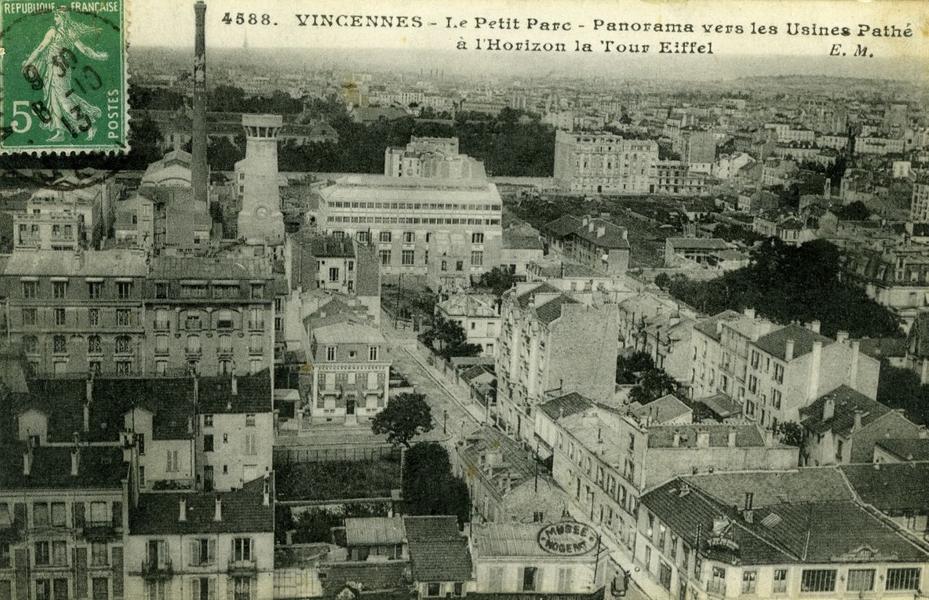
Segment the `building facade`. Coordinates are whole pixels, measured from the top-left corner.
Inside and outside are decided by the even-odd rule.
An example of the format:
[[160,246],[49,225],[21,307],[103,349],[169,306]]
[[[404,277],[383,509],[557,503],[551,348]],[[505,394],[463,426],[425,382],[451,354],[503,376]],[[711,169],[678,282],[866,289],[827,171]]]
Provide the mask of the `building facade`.
[[557,187],[565,191],[581,193],[648,194],[658,159],[658,145],[654,140],[626,139],[616,134],[591,132],[570,132],[559,129],[556,133],[554,167],[554,176]]

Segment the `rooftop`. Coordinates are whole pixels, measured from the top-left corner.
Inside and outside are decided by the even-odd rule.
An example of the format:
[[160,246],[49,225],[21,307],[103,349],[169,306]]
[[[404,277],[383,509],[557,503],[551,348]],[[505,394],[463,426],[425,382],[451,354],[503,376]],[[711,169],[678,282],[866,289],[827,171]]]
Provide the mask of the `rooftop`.
[[151,279],[171,279],[194,280],[202,279],[213,280],[252,279],[272,279],[270,264],[265,260],[257,258],[229,258],[160,256],[152,260]]
[[563,238],[573,235],[581,238],[597,247],[611,249],[628,249],[629,245],[625,229],[608,220],[595,217],[586,217],[582,219],[572,215],[564,215],[546,224],[541,228],[544,232],[555,237]]
[[351,321],[343,321],[341,322],[314,328],[311,334],[317,343],[327,345],[350,344],[385,344],[386,340],[379,330],[371,326]]
[[123,462],[123,452],[121,447],[93,446],[81,446],[79,456],[78,476],[71,475],[71,446],[39,446],[31,449],[32,456],[29,475],[24,475],[24,451],[27,445],[19,443],[0,445],[0,451],[5,458],[0,463],[0,490],[7,491],[30,488],[67,489],[79,488],[88,489],[122,489],[122,480],[127,477],[128,469],[127,464]]
[[547,401],[537,408],[542,411],[553,420],[570,416],[591,409],[594,405],[593,401],[575,392],[572,392]]
[[903,461],[929,461],[929,439],[925,438],[883,439],[876,442],[876,445],[886,452],[891,454]]
[[228,376],[212,377],[201,377],[198,383],[198,398],[199,412],[207,414],[240,413],[267,413],[272,411],[272,391],[270,374],[268,368],[257,373],[245,376],[239,376],[235,378],[236,390],[233,394],[233,378]]
[[[866,426],[875,420],[891,411],[889,407],[845,385],[843,385],[825,394],[809,405],[800,409],[800,416],[801,422],[806,428],[815,433],[821,433],[831,430],[834,434],[846,435],[852,431],[855,425],[855,418],[856,412],[860,414],[862,427]],[[824,412],[828,402],[833,404],[833,416],[824,419]]]
[[361,545],[370,546],[403,544],[406,540],[406,531],[404,525],[404,519],[399,517],[379,517],[345,518],[345,528],[346,542],[348,546],[356,546]]
[[824,346],[831,344],[834,340],[799,325],[790,324],[758,338],[756,346],[765,352],[782,360],[786,360],[786,349],[788,341],[792,340],[794,344],[793,351],[793,360],[811,352],[815,342],[819,342]]
[[[245,484],[241,489],[224,492],[158,493],[143,493],[139,495],[138,506],[130,511],[130,531],[132,535],[238,533],[274,532],[273,501],[266,507],[263,503],[264,478],[259,478]],[[186,500],[186,520],[179,521],[181,499]],[[215,520],[216,499],[221,502],[221,520]]]
[[672,394],[669,394],[643,405],[636,403],[629,408],[632,414],[640,419],[647,418],[650,423],[663,424],[689,414],[692,415],[692,409]]
[[[492,522],[473,525],[471,536],[472,547],[476,558],[513,557],[527,557],[552,558],[551,554],[539,544],[539,533],[546,524],[532,523],[514,523]],[[559,560],[584,560],[584,554],[579,557],[559,557]],[[595,530],[582,526],[591,536],[596,536]],[[593,552],[587,551],[588,560],[593,558]]]
[[885,513],[894,514],[910,511],[923,513],[929,510],[929,462],[907,462],[905,463],[890,463],[843,465],[837,468],[845,477],[854,492],[866,503]]
[[76,252],[46,250],[14,252],[7,258],[5,274],[15,276],[66,276],[75,277],[102,276],[125,277],[145,277],[148,272],[147,260],[144,252],[126,249],[112,249],[110,250],[92,250]]
[[684,250],[688,249],[699,250],[726,250],[730,247],[723,239],[717,238],[698,238],[676,237],[666,238],[666,243],[670,244],[675,250]]
[[708,447],[728,447],[730,431],[735,433],[735,447],[760,447],[765,446],[765,441],[763,436],[756,425],[751,423],[739,424],[698,423],[698,424],[666,425],[652,426],[648,428],[648,448],[673,448],[675,434],[679,435],[677,448],[697,448],[699,432],[708,434]]
[[460,581],[472,579],[472,563],[467,541],[459,532],[456,516],[409,516],[404,518],[414,581]]

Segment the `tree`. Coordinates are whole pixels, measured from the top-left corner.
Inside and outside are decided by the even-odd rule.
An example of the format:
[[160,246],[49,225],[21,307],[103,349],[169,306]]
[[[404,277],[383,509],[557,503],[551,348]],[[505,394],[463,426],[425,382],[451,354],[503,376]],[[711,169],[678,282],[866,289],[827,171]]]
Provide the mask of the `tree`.
[[802,447],[804,436],[804,432],[802,426],[796,422],[788,421],[784,421],[777,424],[774,431],[781,443],[789,446]]
[[862,201],[855,201],[836,210],[836,213],[839,218],[843,220],[862,221],[868,219],[872,213]]
[[654,368],[645,372],[640,379],[637,386],[632,389],[630,393],[630,399],[641,404],[646,404],[657,399],[669,394],[673,394],[677,392],[679,387],[678,382],[663,370]]
[[622,384],[636,383],[640,375],[655,368],[653,358],[646,352],[637,351],[628,356],[617,355],[617,359],[616,382]]
[[448,453],[442,445],[434,442],[423,442],[415,444],[406,454],[403,483],[403,495],[407,505],[407,513],[415,515],[457,515],[460,524],[466,522],[469,517],[470,502],[467,485],[459,478],[453,477]]
[[468,343],[462,326],[456,321],[447,319],[440,313],[433,316],[432,328],[422,334],[421,341],[430,348],[436,351],[438,355],[446,359],[456,356],[477,356],[483,351],[480,345]]
[[514,276],[507,267],[497,266],[491,270],[481,274],[477,283],[477,287],[486,288],[490,288],[495,296],[500,297],[515,284],[516,280]]
[[386,434],[388,441],[396,446],[401,445],[410,449],[410,441],[415,437],[431,430],[433,425],[430,406],[426,403],[424,395],[413,393],[402,393],[389,400],[386,408],[376,415],[372,421],[372,431],[376,434]]

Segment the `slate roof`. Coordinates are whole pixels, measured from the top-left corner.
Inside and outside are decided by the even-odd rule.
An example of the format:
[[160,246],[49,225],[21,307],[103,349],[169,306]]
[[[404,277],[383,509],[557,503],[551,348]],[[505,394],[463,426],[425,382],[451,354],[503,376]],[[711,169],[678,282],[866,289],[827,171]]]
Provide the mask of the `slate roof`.
[[319,567],[323,588],[323,596],[329,598],[334,597],[342,591],[349,582],[360,585],[363,594],[370,592],[381,592],[389,590],[394,590],[407,585],[404,573],[409,567],[409,561],[389,561],[376,563],[364,562],[342,562],[336,563],[322,562]]
[[909,347],[909,353],[918,357],[929,357],[929,312],[918,313],[907,337],[907,344]]
[[375,246],[367,246],[361,245],[356,248],[356,279],[355,294],[358,296],[380,296],[380,268]]
[[152,259],[151,273],[150,278],[155,279],[177,279],[188,280],[207,279],[220,280],[243,279],[270,279],[272,275],[269,263],[261,258],[230,258],[161,256]]
[[817,467],[778,471],[721,472],[681,477],[689,484],[699,488],[725,505],[743,508],[746,491],[753,494],[753,507],[760,507],[791,502],[798,503],[816,501],[845,501],[853,498],[841,474],[832,467]]
[[[800,409],[801,423],[812,432],[818,434],[829,430],[838,435],[847,435],[854,428],[855,411],[861,411],[861,423],[863,427],[891,411],[889,407],[845,385],[843,385],[822,396],[809,405]],[[823,421],[823,413],[825,405],[828,400],[834,401],[834,409],[833,416],[829,419]]]
[[892,454],[904,461],[929,461],[929,439],[923,438],[904,438],[900,439],[884,439],[877,441],[875,445],[887,452]]
[[312,330],[311,335],[319,344],[329,345],[348,344],[369,344],[382,345],[387,342],[378,329],[365,324],[348,321],[317,327]]
[[694,328],[713,339],[719,341],[721,337],[716,328],[719,321],[725,322],[737,319],[743,316],[739,312],[732,310],[726,310],[716,315],[699,321],[695,324]]
[[647,417],[653,422],[657,424],[661,424],[675,419],[692,412],[690,408],[672,394],[669,394],[643,405],[636,403],[631,407],[631,413],[635,416],[641,418]]
[[[629,245],[625,229],[605,219],[599,218],[591,218],[586,226],[581,219],[571,215],[564,215],[542,226],[542,230],[555,237],[563,238],[573,235],[581,238],[595,246],[607,249],[628,249]],[[598,228],[603,228],[604,234],[598,237]],[[593,223],[593,231],[590,231],[590,223]]]
[[82,253],[54,251],[15,252],[7,258],[4,275],[37,277],[48,276],[89,277],[95,276],[132,277],[144,277],[148,272],[144,253],[127,249],[109,249],[111,250],[82,251]]
[[222,414],[255,413],[272,412],[272,392],[270,374],[268,368],[257,373],[236,377],[237,394],[232,394],[232,377],[204,377],[199,380],[199,412],[209,414]]
[[[138,507],[130,510],[129,526],[131,535],[185,534],[204,533],[274,532],[274,507],[272,502],[267,506],[263,506],[263,477],[244,484],[240,489],[224,492],[156,493],[144,493],[139,495]],[[185,497],[187,504],[187,521],[179,521],[179,500]],[[221,499],[222,520],[214,521],[215,501],[217,497]]]
[[192,434],[187,426],[194,413],[193,379],[189,378],[159,378],[156,383],[153,379],[126,378],[104,379],[98,378],[93,380],[89,435],[96,441],[117,441],[125,423],[124,415],[134,407],[144,408],[153,414],[153,437],[157,440],[168,440],[189,439]]
[[929,557],[929,553],[879,517],[872,514],[853,500],[818,500],[811,502],[791,502],[766,505],[753,510],[751,523],[745,520],[740,511],[679,478],[642,495],[641,503],[690,544],[696,544],[699,531],[701,553],[730,560],[733,552],[717,550],[707,542],[714,534],[714,519],[724,524],[724,531],[721,535],[737,544],[736,557],[743,565],[768,564],[825,564],[850,562],[846,556],[872,552],[876,562],[923,562]]
[[906,463],[890,463],[843,465],[836,468],[844,475],[854,492],[866,503],[885,513],[896,513],[907,511],[929,512],[929,462],[910,462]]
[[535,311],[538,319],[547,325],[561,317],[562,313],[562,307],[567,304],[578,304],[578,302],[569,296],[564,295],[560,295],[543,304],[536,306]]
[[540,284],[517,295],[515,298],[520,307],[524,309],[528,307],[533,296],[537,294],[547,294],[551,293],[556,294],[560,294],[562,291],[546,282]]
[[741,414],[741,407],[738,403],[725,393],[720,392],[710,396],[698,399],[695,402],[703,404],[705,406],[719,418],[726,418]]
[[780,359],[785,361],[787,340],[793,339],[794,343],[793,358],[795,359],[811,352],[815,341],[819,341],[825,346],[835,341],[802,326],[791,324],[760,337],[755,345],[762,350]]
[[351,238],[343,237],[337,237],[333,235],[317,235],[310,239],[311,252],[314,257],[321,258],[353,258],[355,254],[353,242]]
[[538,409],[543,411],[550,418],[555,421],[560,418],[583,412],[588,409],[593,408],[595,402],[575,392],[572,392],[549,400],[539,406]]
[[93,446],[83,446],[80,451],[78,476],[71,476],[71,446],[41,446],[32,448],[32,461],[29,476],[23,475],[23,465],[25,444],[14,443],[0,446],[0,455],[4,456],[0,464],[0,489],[7,491],[28,488],[63,488],[122,489],[122,479],[126,477],[128,472],[128,466],[124,461],[121,447]]
[[417,516],[404,517],[414,580],[419,582],[438,581],[464,581],[472,578],[472,563],[467,541],[458,531],[457,517],[453,516]]
[[675,432],[680,435],[679,448],[692,448],[696,447],[698,432],[707,432],[709,436],[709,447],[727,447],[729,431],[736,431],[735,447],[760,447],[765,445],[764,439],[756,424],[740,424],[700,423],[696,424],[668,425],[652,426],[648,428],[648,448],[673,448],[673,439]]
[[[471,539],[475,559],[484,559],[498,557],[552,557],[550,553],[541,547],[538,541],[539,532],[546,524],[534,523],[518,523],[492,522],[490,523],[474,524],[472,528]],[[584,560],[585,554],[578,557],[563,557],[562,560]],[[586,556],[588,560],[593,558],[593,552],[588,551]]]

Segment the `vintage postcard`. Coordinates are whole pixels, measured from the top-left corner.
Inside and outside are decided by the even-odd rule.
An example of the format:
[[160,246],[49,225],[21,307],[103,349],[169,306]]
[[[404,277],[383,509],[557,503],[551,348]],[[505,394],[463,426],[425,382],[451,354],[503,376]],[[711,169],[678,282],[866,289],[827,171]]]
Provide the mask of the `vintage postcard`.
[[929,2],[904,0],[468,0],[272,0],[0,0],[0,600],[414,600],[451,597],[475,600],[916,600],[929,595]]

